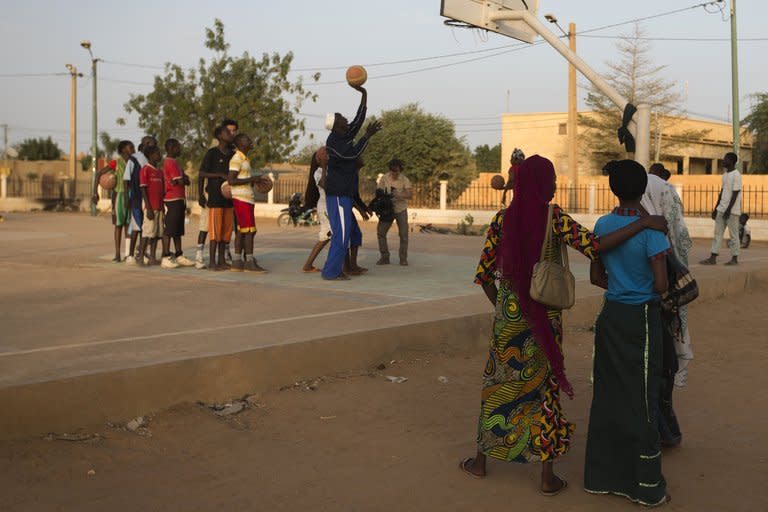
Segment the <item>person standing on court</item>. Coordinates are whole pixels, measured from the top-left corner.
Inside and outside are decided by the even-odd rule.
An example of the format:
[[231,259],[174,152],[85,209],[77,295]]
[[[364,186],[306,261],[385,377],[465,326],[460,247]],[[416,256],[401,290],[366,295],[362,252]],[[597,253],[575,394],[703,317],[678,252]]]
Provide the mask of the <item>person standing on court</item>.
[[352,210],[352,200],[356,192],[357,159],[362,155],[371,137],[381,130],[381,122],[374,122],[369,124],[364,135],[355,143],[355,137],[362,127],[365,120],[367,108],[367,90],[361,86],[352,86],[363,95],[356,115],[351,124],[341,113],[329,114],[326,118],[326,128],[331,130],[326,142],[326,148],[329,159],[325,186],[327,212],[332,234],[328,257],[322,271],[322,277],[327,280],[350,279],[342,270],[349,245]]
[[725,228],[728,228],[731,242],[730,246],[732,258],[725,264],[731,266],[738,265],[738,258],[740,251],[739,228],[739,218],[741,214],[741,203],[742,177],[736,166],[739,157],[733,152],[728,152],[724,157],[724,164],[725,172],[722,178],[722,186],[715,209],[712,213],[712,218],[715,222],[714,238],[710,257],[700,262],[703,265],[715,265],[722,243]]
[[209,269],[214,271],[229,270],[230,266],[225,263],[225,252],[233,233],[233,206],[232,201],[223,195],[221,189],[223,183],[228,179],[229,171],[229,164],[232,157],[231,146],[233,138],[229,130],[223,126],[218,126],[213,133],[219,144],[208,150],[203,159],[200,167],[199,176],[206,180],[207,206],[209,213],[209,238],[210,250]]
[[[403,162],[398,159],[393,159],[388,164],[389,172],[382,177],[376,186],[392,196],[392,203],[395,216],[393,220],[397,223],[400,242],[399,251],[400,266],[408,266],[408,218],[407,203],[412,197],[412,186],[410,180],[402,174],[403,168]],[[392,225],[393,221],[380,219],[377,228],[377,232],[380,255],[377,265],[385,265],[390,264],[390,255],[387,240],[387,235]]]

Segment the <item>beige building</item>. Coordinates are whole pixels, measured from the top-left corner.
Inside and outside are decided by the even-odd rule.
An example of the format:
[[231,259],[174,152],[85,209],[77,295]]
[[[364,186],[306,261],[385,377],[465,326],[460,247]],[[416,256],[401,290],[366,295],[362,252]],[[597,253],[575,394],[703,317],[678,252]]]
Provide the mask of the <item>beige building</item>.
[[[660,161],[675,175],[699,174],[697,175],[719,174],[723,155],[732,149],[732,127],[728,123],[682,118],[669,118],[661,121],[663,141],[677,142],[670,151],[662,151]],[[510,155],[514,148],[521,148],[526,155],[539,154],[553,161],[559,175],[565,176],[569,174],[568,151],[567,112],[550,112],[545,113],[503,114],[502,119],[502,173],[508,168]],[[578,138],[579,176],[591,176],[599,173],[600,167],[596,168],[589,150],[585,145],[583,136]],[[742,141],[740,158],[744,169],[749,169],[752,151],[751,137],[745,136]],[[687,131],[707,131],[706,136],[693,142],[679,140],[678,134]],[[586,128],[579,126],[579,136]],[[666,133],[663,128],[665,124],[670,127]],[[591,115],[588,111],[580,115]],[[652,135],[652,149],[655,142]]]

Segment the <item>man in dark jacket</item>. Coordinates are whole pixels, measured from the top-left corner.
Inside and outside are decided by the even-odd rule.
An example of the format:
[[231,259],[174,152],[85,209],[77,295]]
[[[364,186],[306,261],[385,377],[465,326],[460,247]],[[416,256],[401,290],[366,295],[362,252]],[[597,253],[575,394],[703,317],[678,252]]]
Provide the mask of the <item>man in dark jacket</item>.
[[332,130],[326,141],[326,147],[329,159],[325,186],[328,218],[331,225],[332,238],[328,256],[321,275],[325,280],[350,279],[342,272],[345,256],[349,247],[352,222],[351,218],[352,214],[353,198],[357,192],[357,160],[363,153],[370,138],[381,129],[381,124],[377,121],[368,126],[364,135],[355,143],[354,139],[365,121],[367,104],[367,92],[362,86],[355,87],[362,95],[361,102],[354,120],[350,124],[345,117],[338,113],[326,118],[326,127]]

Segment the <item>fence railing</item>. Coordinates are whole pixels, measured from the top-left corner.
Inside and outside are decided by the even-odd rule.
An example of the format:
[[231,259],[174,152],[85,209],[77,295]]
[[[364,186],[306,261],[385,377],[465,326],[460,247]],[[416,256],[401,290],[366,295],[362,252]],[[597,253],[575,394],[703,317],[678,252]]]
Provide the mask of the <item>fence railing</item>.
[[[609,211],[618,203],[607,185],[586,184],[574,187],[566,186],[556,189],[555,201],[570,213],[588,213],[601,214]],[[71,197],[71,181],[56,179],[52,176],[44,175],[38,178],[18,177],[6,180],[6,196],[32,199],[51,202]],[[495,190],[488,185],[475,183],[462,187],[448,183],[444,199],[447,209],[462,210],[496,210],[502,206],[502,191]],[[719,187],[696,185],[697,186],[676,187],[682,198],[685,215],[693,217],[709,217],[718,199]],[[270,198],[273,203],[286,204],[294,193],[298,192],[304,195],[308,178],[298,175],[282,175],[275,178],[272,194],[257,194],[257,202],[268,202]],[[742,191],[742,211],[757,219],[768,219],[768,187],[756,186],[745,186]],[[408,201],[410,208],[438,209],[441,205],[441,187],[439,183],[413,183],[413,197]],[[360,179],[360,195],[364,201],[369,202],[375,194],[376,182],[372,179]],[[187,201],[196,202],[198,198],[197,180],[193,180],[186,190]],[[82,200],[91,196],[86,186],[78,185],[77,195]],[[507,195],[507,201],[512,200],[511,190]]]

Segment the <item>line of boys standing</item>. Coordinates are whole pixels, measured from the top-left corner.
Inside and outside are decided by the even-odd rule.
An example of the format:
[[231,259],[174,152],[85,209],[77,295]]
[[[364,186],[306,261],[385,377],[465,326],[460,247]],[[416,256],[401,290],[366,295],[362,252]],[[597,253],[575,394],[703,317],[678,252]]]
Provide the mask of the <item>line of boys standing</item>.
[[[186,216],[185,186],[191,184],[189,179],[175,160],[181,153],[181,144],[175,139],[168,139],[165,144],[167,156],[164,160],[154,137],[144,136],[136,152],[131,141],[120,141],[118,148],[119,158],[99,173],[114,173],[116,181],[112,196],[112,218],[115,229],[115,261],[120,263],[120,248],[123,232],[131,241],[126,246],[125,263],[144,266],[147,248],[149,252],[147,265],[159,264],[164,268],[187,266],[206,268],[202,257],[203,246],[210,231],[210,270],[221,270],[267,272],[257,264],[253,254],[253,239],[256,232],[254,210],[253,184],[261,182],[262,178],[252,175],[247,153],[253,149],[253,142],[246,134],[237,135],[237,122],[226,119],[214,132],[218,144],[207,152],[201,164],[199,182],[199,202],[202,209],[196,258],[193,262],[184,256],[181,244]],[[235,238],[235,254],[230,265],[225,262],[235,224],[238,226]],[[162,238],[162,262],[156,259],[157,242]],[[228,186],[233,194],[231,198],[225,196],[223,188]],[[99,202],[98,187],[94,188],[93,202]],[[170,252],[171,239],[174,243],[175,253]],[[157,167],[163,159],[163,171]]]

